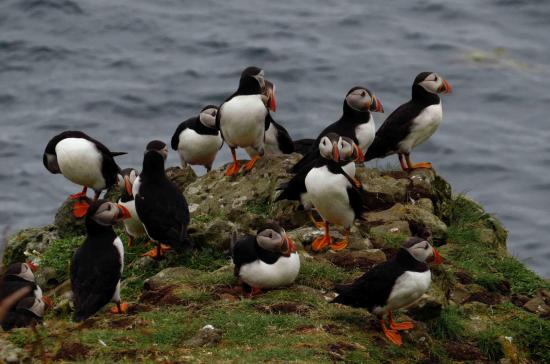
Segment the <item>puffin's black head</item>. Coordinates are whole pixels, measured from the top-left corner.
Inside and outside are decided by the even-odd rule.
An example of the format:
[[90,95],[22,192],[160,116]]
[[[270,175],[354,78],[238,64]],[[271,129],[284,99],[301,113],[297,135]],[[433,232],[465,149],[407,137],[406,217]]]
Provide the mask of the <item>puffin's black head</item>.
[[117,183],[119,190],[123,195],[123,197],[127,198],[131,198],[133,196],[132,192],[132,188],[133,184],[139,175],[139,171],[133,168],[125,168],[118,173],[117,178]]
[[335,162],[339,162],[340,158],[338,144],[340,138],[338,134],[334,133],[328,133],[320,139],[319,144],[319,150],[320,154],[323,158],[335,161]]
[[146,147],[146,152],[153,151],[154,151],[162,155],[164,160],[166,160],[168,155],[168,149],[166,143],[163,142],[158,140],[153,140],[148,143]]
[[15,263],[11,265],[7,269],[4,274],[6,277],[10,276],[17,277],[26,281],[31,282],[35,282],[35,278],[34,273],[38,267],[31,262],[26,263]]
[[109,227],[115,224],[120,220],[130,218],[131,215],[128,209],[122,205],[114,203],[104,199],[100,199],[90,205],[86,217],[86,227],[89,229],[98,226]]
[[446,94],[452,92],[452,87],[449,82],[440,76],[436,73],[432,72],[420,72],[416,77],[413,84],[413,95],[415,87],[422,87],[426,91],[432,94]]
[[275,222],[268,222],[260,227],[257,232],[256,241],[260,247],[266,250],[275,252],[279,252],[288,257],[291,253],[296,251],[294,244],[288,237],[285,230],[281,226]]
[[216,129],[216,118],[218,111],[218,107],[214,105],[206,105],[201,111],[199,115],[199,119],[202,124],[207,127],[214,129]]
[[346,96],[344,103],[344,113],[350,110],[357,112],[367,112],[371,111],[376,112],[384,112],[382,104],[376,96],[369,90],[365,87],[360,86],[356,86],[349,90]]
[[246,68],[241,74],[239,85],[237,93],[241,95],[250,95],[261,94],[264,92],[265,86],[264,71],[257,67],[252,66]]
[[427,240],[416,237],[411,237],[402,244],[401,248],[408,252],[408,253],[418,261],[424,263],[429,260],[433,259],[435,264],[441,264],[441,258],[438,251]]
[[339,159],[344,162],[349,162],[358,160],[360,155],[359,148],[355,142],[350,137],[341,136],[338,141],[338,145]]

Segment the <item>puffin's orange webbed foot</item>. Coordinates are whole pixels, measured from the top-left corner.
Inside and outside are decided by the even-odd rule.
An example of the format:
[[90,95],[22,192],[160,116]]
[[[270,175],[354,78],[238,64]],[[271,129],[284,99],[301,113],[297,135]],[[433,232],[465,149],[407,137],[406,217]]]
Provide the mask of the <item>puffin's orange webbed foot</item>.
[[348,240],[343,240],[330,245],[330,247],[332,251],[340,251],[346,249],[349,243]]
[[234,163],[228,167],[225,173],[225,175],[230,177],[235,175],[239,172],[240,168],[239,164],[235,162],[236,163]]
[[87,193],[87,188],[84,188],[81,192],[69,195],[69,197],[68,198],[72,200],[78,199],[86,197]]
[[402,339],[400,335],[396,330],[388,329],[385,325],[384,321],[382,320],[380,321],[382,329],[385,335],[388,339],[389,341],[398,346],[402,346]]
[[128,307],[128,303],[121,303],[111,308],[111,313],[116,314],[126,314],[127,312]]
[[407,322],[397,323],[393,321],[393,316],[391,310],[388,315],[389,322],[390,326],[391,329],[396,330],[408,330],[413,328],[414,326],[415,325],[411,322]]
[[255,164],[259,159],[261,157],[257,156],[255,156],[243,166],[245,171],[249,171],[253,168]]
[[155,246],[154,248],[143,254],[143,256],[148,256],[154,259],[160,259],[164,258],[164,256],[170,249],[171,251],[171,247],[168,246],[163,244],[160,244],[160,246]]
[[362,189],[363,185],[362,187],[362,183],[359,179],[355,178],[352,178],[355,186],[357,188]]
[[251,291],[248,295],[248,298],[251,298],[260,295],[262,292],[261,288],[253,287],[252,286]]
[[425,169],[433,169],[432,164],[429,162],[418,162],[420,163],[415,163],[411,168],[411,170],[420,169],[424,168]]
[[332,242],[330,235],[322,235],[324,236],[318,238],[314,240],[311,246],[312,250],[316,252],[321,250],[330,245]]
[[73,206],[72,213],[73,211],[73,216],[80,219],[81,218],[85,217],[87,213],[89,208],[89,204],[87,202],[83,201],[76,201]]

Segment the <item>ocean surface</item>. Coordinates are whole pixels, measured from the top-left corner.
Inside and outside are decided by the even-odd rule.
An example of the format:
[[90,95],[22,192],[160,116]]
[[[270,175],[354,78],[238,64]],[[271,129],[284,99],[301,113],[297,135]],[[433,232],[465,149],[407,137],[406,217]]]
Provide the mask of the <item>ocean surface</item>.
[[[0,228],[5,234],[26,227],[50,223],[55,212],[67,195],[80,189],[58,175],[52,175],[42,166],[42,153],[50,137],[68,128],[85,131],[114,150],[130,152],[117,160],[122,167],[140,167],[144,147],[151,138],[168,141],[179,122],[196,114],[207,103],[219,103],[236,88],[241,70],[250,64],[265,68],[266,77],[276,83],[279,108],[274,118],[284,124],[295,138],[312,137],[340,116],[344,94],[354,85],[364,85],[376,93],[388,113],[409,99],[412,80],[420,71],[436,71],[449,80],[455,93],[443,96],[444,122],[436,134],[413,153],[413,161],[430,160],[440,174],[451,181],[455,192],[465,192],[482,203],[487,210],[502,219],[510,233],[508,244],[511,252],[536,271],[550,278],[550,243],[547,232],[550,227],[550,42],[550,2],[509,0],[445,1],[416,1],[375,2],[334,0],[308,1],[227,1],[123,0],[119,1],[27,0],[1,0],[0,9]],[[394,156],[371,164],[399,166]],[[216,163],[229,162],[229,154],[225,146]],[[172,151],[168,164],[178,165],[178,157]],[[376,114],[375,119],[379,127],[386,115]]]

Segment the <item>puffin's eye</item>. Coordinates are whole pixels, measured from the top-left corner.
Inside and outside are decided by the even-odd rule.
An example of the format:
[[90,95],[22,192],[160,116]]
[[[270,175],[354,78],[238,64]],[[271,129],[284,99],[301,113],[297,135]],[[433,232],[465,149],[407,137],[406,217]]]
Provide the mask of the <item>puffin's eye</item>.
[[361,95],[363,98],[366,94],[366,92],[364,91],[363,92],[362,90]]

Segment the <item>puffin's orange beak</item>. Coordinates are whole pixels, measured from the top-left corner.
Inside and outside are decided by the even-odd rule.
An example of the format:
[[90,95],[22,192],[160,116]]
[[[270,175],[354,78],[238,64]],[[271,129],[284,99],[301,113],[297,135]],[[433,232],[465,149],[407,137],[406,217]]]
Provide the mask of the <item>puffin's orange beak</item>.
[[125,189],[129,196],[133,196],[132,193],[132,186],[130,182],[128,175],[124,176],[124,181]]
[[53,307],[53,302],[49,297],[44,295],[43,297],[42,295],[42,300],[46,305],[48,310],[49,309]]
[[288,256],[292,255],[290,254],[296,252],[296,248],[294,242],[285,234],[286,239],[287,243],[288,250],[284,253],[282,254],[286,256]]
[[382,104],[379,99],[375,96],[373,96],[374,98],[374,102],[371,104],[370,111],[378,112],[382,112],[383,114],[384,110]]
[[353,145],[356,151],[357,155],[357,157],[355,161],[359,163],[363,163],[365,159],[364,155],[361,149],[354,143]]
[[333,142],[333,148],[332,152],[333,158],[334,161],[339,162],[340,159],[338,147],[338,143],[337,142]]
[[38,268],[38,265],[31,261],[27,261],[26,264],[28,265],[32,272],[36,272]]
[[442,79],[442,85],[438,88],[438,92],[445,94],[452,93],[452,87],[448,81],[444,79]]
[[432,247],[434,256],[434,264],[436,265],[440,265],[442,263],[442,259],[438,251],[435,247]]
[[269,109],[274,112],[276,112],[277,104],[275,93],[275,85],[272,85],[272,88],[270,88],[269,95]]
[[117,206],[119,210],[119,214],[118,219],[127,219],[132,217],[130,211],[124,206],[120,204],[117,204]]

